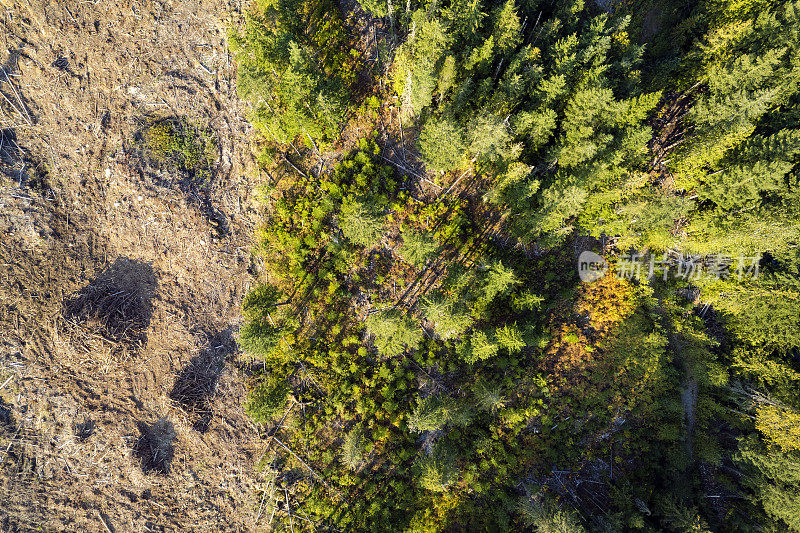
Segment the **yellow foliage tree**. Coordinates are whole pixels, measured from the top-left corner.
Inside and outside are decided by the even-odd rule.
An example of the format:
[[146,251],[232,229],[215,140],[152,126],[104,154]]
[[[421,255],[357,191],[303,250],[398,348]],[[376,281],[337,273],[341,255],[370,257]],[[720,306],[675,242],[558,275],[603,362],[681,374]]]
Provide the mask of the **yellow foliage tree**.
[[800,451],[800,413],[795,412],[790,409],[778,406],[768,405],[763,405],[758,408],[756,414],[756,427],[763,436],[766,441],[781,448],[783,452]]

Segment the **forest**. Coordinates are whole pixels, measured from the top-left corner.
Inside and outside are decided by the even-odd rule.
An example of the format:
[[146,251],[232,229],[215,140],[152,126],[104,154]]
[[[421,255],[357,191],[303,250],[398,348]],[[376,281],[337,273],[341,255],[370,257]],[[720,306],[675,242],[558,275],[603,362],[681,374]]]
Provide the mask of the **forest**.
[[[241,98],[248,102],[264,184],[259,194],[264,223],[257,229],[252,286],[242,303],[241,358],[252,370],[244,409],[263,434],[265,449],[259,466],[273,475],[258,497],[281,503],[270,525],[295,531],[800,531],[800,1],[774,0],[431,0],[336,2],[329,0],[258,0],[229,37]],[[600,263],[592,276],[584,276],[581,260],[590,256]]]

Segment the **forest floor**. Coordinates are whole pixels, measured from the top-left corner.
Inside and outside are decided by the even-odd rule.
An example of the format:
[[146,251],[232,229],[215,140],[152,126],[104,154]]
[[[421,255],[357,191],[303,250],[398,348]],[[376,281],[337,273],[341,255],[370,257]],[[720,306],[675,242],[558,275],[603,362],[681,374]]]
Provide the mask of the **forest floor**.
[[[0,334],[0,528],[5,531],[37,529],[82,531],[253,530],[262,474],[255,470],[262,449],[257,431],[241,408],[245,377],[235,361],[239,304],[251,278],[250,240],[259,215],[254,191],[261,179],[250,154],[251,132],[235,93],[235,69],[226,47],[227,15],[243,10],[239,0],[110,0],[71,2],[60,0],[0,0],[0,56]],[[160,117],[181,117],[213,132],[218,139],[217,170],[206,188],[184,187],[168,173],[148,168],[135,149],[135,135],[147,121]]]

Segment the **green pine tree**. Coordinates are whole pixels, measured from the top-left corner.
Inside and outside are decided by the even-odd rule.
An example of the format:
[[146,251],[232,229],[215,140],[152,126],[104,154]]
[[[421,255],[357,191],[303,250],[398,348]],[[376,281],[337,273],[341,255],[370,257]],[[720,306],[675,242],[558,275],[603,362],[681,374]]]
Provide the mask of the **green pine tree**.
[[425,125],[419,137],[418,141],[421,154],[427,165],[431,168],[438,171],[448,171],[458,168],[463,163],[466,146],[463,133],[460,127],[452,121],[445,119],[431,119]]
[[471,324],[471,319],[466,311],[461,309],[452,301],[440,296],[436,295],[422,298],[420,305],[421,312],[429,321],[433,322],[436,333],[443,339],[452,339],[457,337]]
[[398,310],[389,310],[369,315],[366,321],[367,331],[373,335],[375,345],[381,353],[387,356],[399,355],[405,350],[414,350],[422,339],[423,333],[413,320],[405,316]]
[[375,245],[381,235],[382,227],[382,220],[369,205],[364,202],[348,197],[343,201],[340,212],[340,217],[339,226],[344,236],[351,242],[359,246],[368,247]]

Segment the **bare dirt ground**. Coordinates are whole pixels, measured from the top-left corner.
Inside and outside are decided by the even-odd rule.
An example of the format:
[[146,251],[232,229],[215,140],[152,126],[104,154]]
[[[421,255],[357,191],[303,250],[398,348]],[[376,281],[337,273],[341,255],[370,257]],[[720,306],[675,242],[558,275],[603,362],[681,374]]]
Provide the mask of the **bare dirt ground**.
[[[248,127],[235,94],[235,71],[226,49],[227,17],[242,11],[238,0],[94,0],[90,1],[0,0],[0,62],[0,430],[0,530],[74,531],[250,530],[256,528],[259,444],[257,430],[242,413],[243,378],[235,363],[238,307],[250,278],[250,240],[258,215],[253,191],[260,178],[252,163]],[[183,117],[213,131],[219,140],[218,169],[207,188],[179,187],[168,171],[149,168],[138,159],[133,137],[147,117]]]

